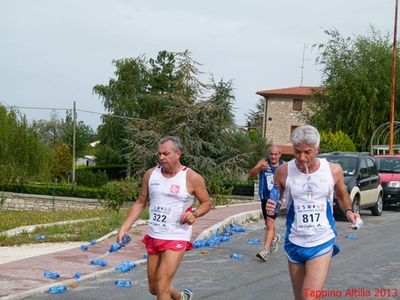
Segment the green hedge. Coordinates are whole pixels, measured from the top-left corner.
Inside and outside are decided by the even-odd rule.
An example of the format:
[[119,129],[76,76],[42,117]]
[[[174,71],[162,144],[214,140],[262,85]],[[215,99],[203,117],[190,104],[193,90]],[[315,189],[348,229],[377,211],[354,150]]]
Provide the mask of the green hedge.
[[8,183],[1,186],[2,191],[9,192],[31,194],[45,195],[56,196],[71,197],[86,198],[104,198],[107,190],[100,188],[91,188],[83,186],[66,185],[46,184],[20,183]]
[[116,164],[116,165],[90,166],[81,166],[77,167],[75,172],[77,177],[79,177],[80,173],[90,171],[94,173],[102,172],[106,173],[109,180],[122,179],[124,179],[127,175],[127,168],[128,168],[126,164],[120,165],[122,164]]
[[224,182],[224,186],[228,188],[233,187],[232,191],[232,195],[249,196],[254,196],[254,183],[252,182],[244,182],[226,181],[228,182]]

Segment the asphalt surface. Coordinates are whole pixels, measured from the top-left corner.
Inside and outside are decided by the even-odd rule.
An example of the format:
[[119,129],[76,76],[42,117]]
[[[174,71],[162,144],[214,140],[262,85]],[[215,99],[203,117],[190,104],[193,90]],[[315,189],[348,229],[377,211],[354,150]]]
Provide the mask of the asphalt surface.
[[[186,254],[182,263],[175,277],[174,284],[179,290],[189,286],[195,293],[194,299],[293,299],[285,252],[281,246],[278,251],[268,262],[261,262],[255,256],[262,244],[248,244],[249,240],[262,239],[264,231],[264,222],[255,222],[246,224],[246,233],[235,233],[228,242],[224,242],[217,248],[209,249],[205,248],[197,249]],[[400,233],[398,229],[400,221],[400,210],[384,211],[381,217],[373,217],[369,211],[361,212],[364,223],[363,227],[357,231],[352,230],[347,222],[337,222],[338,235],[337,242],[341,248],[341,252],[333,259],[330,272],[324,290],[326,294],[322,299],[400,299]],[[31,296],[26,299],[156,299],[147,292],[147,284],[145,263],[124,274],[110,272],[89,280],[77,281],[69,287],[66,293],[54,295],[44,293]],[[128,288],[116,287],[114,282],[119,279],[132,280],[132,287]],[[277,231],[283,234],[285,230],[284,223],[285,217],[277,219]],[[239,253],[244,254],[244,260],[232,260],[229,256],[233,253]],[[352,234],[357,239],[348,239]]]

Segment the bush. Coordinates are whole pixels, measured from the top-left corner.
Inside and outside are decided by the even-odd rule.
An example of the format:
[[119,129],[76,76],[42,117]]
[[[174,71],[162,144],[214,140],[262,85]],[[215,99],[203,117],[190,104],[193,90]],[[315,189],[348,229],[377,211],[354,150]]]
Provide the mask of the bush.
[[213,205],[224,205],[229,204],[229,197],[232,193],[233,188],[234,187],[225,185],[224,181],[225,177],[222,173],[216,173],[207,178],[207,188],[209,192],[213,197],[214,202]]
[[84,169],[83,169],[76,173],[76,183],[79,185],[87,186],[92,187],[97,187],[101,186],[105,184],[109,181],[106,171],[102,171],[94,172],[90,170]]
[[132,177],[128,177],[122,180],[116,181],[108,182],[105,187],[106,191],[104,199],[100,199],[100,203],[107,209],[113,210],[118,212],[124,203],[129,201],[133,201],[137,198],[139,191],[138,185],[136,180]]
[[103,198],[106,193],[105,189],[99,188],[91,188],[83,186],[79,186],[63,184],[44,184],[22,183],[7,183],[1,187],[3,191],[18,193],[32,194],[43,195],[58,196],[69,197],[88,198],[95,199]]
[[333,132],[327,131],[329,132],[321,132],[320,151],[321,153],[325,152],[342,151],[356,151],[356,147],[352,141],[349,136],[341,131]]
[[91,173],[105,172],[108,178],[108,180],[121,179],[122,179],[128,176],[127,172],[128,166],[125,164],[115,164],[113,165],[107,165],[85,166],[81,166],[77,167],[76,172],[76,176],[79,176],[79,173],[89,171],[93,172]]

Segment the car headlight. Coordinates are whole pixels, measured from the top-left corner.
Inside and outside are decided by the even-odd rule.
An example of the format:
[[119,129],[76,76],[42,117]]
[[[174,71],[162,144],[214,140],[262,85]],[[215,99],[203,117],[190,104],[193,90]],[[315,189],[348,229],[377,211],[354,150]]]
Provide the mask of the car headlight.
[[390,181],[387,186],[389,187],[396,188],[400,188],[400,181]]

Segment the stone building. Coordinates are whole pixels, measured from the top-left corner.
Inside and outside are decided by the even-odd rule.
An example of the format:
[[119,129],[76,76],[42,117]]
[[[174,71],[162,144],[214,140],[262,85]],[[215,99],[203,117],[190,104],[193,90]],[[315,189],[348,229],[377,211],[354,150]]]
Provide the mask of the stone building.
[[293,155],[293,148],[290,141],[290,136],[292,131],[299,126],[305,125],[305,122],[301,119],[301,115],[307,110],[307,104],[314,90],[318,89],[318,87],[302,86],[294,87],[259,91],[256,93],[264,98],[265,102],[264,108],[263,135],[269,141],[280,146],[282,150],[282,154]]

